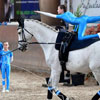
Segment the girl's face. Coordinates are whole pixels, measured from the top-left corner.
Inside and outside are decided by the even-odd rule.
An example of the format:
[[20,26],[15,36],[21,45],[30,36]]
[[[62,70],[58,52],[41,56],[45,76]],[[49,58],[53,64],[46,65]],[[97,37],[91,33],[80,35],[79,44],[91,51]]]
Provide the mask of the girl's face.
[[58,14],[63,14],[64,12],[64,10],[59,7],[61,6],[58,6],[58,11],[57,9]]
[[9,44],[10,43],[6,42],[4,44],[4,49],[8,49],[9,48]]

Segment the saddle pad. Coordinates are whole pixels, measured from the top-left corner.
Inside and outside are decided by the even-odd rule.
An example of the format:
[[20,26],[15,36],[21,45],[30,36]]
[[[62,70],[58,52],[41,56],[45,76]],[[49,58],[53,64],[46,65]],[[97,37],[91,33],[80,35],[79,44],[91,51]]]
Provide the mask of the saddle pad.
[[77,50],[80,49],[85,48],[94,43],[95,42],[99,41],[100,39],[96,38],[93,38],[85,40],[78,40],[78,37],[76,36],[74,36],[72,41],[69,47],[69,51]]

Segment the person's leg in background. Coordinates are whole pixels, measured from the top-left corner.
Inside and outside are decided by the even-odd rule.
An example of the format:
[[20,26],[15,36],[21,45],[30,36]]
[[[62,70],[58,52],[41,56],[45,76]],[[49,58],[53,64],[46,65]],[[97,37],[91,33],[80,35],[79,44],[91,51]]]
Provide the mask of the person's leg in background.
[[9,64],[7,64],[6,67],[6,83],[7,81],[6,85],[7,84],[6,88],[6,92],[9,92],[10,80],[10,72],[11,68]]
[[1,69],[2,63],[0,63],[0,71]]
[[3,63],[1,67],[2,79],[2,92],[5,92],[5,65]]

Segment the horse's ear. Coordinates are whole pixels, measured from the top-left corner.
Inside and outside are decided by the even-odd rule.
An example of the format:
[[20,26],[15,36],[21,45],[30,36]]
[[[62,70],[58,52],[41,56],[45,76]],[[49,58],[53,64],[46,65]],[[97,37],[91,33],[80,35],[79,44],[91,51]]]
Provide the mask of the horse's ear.
[[24,28],[24,18],[23,17],[19,17],[17,20],[19,24],[19,28],[20,27]]

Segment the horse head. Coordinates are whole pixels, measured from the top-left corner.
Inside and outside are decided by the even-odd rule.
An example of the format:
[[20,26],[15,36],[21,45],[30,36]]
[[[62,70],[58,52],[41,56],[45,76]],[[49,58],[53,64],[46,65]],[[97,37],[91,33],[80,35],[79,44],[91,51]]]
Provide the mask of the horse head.
[[28,39],[27,39],[25,34],[24,31],[24,19],[22,17],[17,20],[19,24],[17,31],[18,29],[18,46],[19,50],[23,51],[23,52],[27,50],[27,45]]
[[23,30],[21,27],[18,27],[17,31],[18,29],[18,46],[19,50],[23,51],[23,52],[27,50],[27,43],[26,38],[23,38],[23,33],[24,35]]
[[[32,39],[33,36],[37,41],[41,43],[42,42],[55,42],[57,34],[56,30],[55,30],[51,27],[43,23],[36,20],[30,19],[26,19],[24,20],[23,18],[19,18],[18,21],[19,24],[18,29],[18,47],[19,47],[21,51],[26,51],[27,49],[27,44],[29,44],[29,43]],[[45,47],[47,48],[46,49],[48,48],[46,47],[49,47],[51,46],[48,46],[41,45],[43,49]]]

